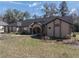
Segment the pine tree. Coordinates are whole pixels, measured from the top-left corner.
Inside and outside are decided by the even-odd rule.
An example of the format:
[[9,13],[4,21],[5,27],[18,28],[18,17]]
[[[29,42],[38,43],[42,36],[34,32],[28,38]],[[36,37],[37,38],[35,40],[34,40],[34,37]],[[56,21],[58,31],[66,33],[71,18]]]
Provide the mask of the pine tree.
[[66,16],[68,13],[68,9],[66,1],[62,1],[59,6],[59,11],[61,16]]

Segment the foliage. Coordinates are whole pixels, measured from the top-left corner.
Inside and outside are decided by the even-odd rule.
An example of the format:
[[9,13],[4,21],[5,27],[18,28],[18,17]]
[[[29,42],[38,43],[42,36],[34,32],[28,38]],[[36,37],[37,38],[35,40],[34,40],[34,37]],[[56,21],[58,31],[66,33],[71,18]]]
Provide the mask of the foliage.
[[62,1],[60,5],[59,6],[59,11],[61,15],[62,16],[66,16],[68,13],[68,9],[66,1]]
[[39,18],[41,17],[35,14],[33,16],[34,19]]
[[79,24],[77,23],[75,23],[74,26],[74,30],[75,32],[79,32]]
[[51,4],[46,3],[42,6],[45,7],[41,10],[43,11],[45,15],[43,16],[47,17],[51,16],[56,15],[58,10],[57,9],[55,3],[49,3]]
[[45,13],[45,16],[48,16],[49,10],[48,4],[46,2],[43,7],[45,7],[41,10]]
[[4,21],[10,24],[11,23],[24,20],[25,19],[30,17],[30,14],[26,11],[27,12],[22,12],[15,9],[10,9],[6,10],[6,11],[3,17],[4,17]]
[[76,37],[76,34],[73,34],[73,37]]
[[23,30],[24,31],[19,32],[19,34],[23,35],[27,35],[31,34],[27,31]]

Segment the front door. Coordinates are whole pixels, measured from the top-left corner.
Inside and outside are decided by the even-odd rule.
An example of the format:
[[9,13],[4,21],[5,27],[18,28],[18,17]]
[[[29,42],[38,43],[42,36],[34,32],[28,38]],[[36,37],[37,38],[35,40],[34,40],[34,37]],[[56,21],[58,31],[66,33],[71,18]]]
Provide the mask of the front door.
[[39,27],[35,27],[33,30],[33,34],[37,34],[41,33],[41,29]]

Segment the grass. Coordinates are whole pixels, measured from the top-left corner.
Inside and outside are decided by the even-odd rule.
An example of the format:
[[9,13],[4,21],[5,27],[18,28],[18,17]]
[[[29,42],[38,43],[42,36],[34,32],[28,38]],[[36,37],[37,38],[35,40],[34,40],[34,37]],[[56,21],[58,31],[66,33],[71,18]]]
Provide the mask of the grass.
[[0,37],[0,57],[43,57],[41,58],[45,57],[49,58],[47,57],[55,57],[53,58],[57,57],[55,58],[62,57],[67,57],[65,58],[72,57],[79,57],[79,48],[75,48],[74,46],[61,43],[58,43],[51,40],[47,40],[47,41],[36,39],[32,38],[28,35],[24,36],[26,35],[21,35],[23,36],[8,34],[9,35],[5,35],[7,34],[3,35],[3,37]]

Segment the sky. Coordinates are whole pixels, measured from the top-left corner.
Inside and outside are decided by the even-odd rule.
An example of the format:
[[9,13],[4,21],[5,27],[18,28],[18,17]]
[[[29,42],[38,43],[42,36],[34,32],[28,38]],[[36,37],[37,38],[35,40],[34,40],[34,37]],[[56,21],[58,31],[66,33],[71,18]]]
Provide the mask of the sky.
[[[43,13],[42,11],[44,3],[46,3],[46,2],[50,4],[50,3],[54,3],[58,6],[56,7],[59,7],[59,3],[60,5],[61,1],[0,1],[0,15],[3,15],[7,9],[16,9],[22,11],[27,11],[32,15],[36,14],[36,15],[40,16],[44,14]],[[67,5],[70,11],[70,13],[74,12],[72,13],[78,13],[79,7],[79,1],[67,1]]]

